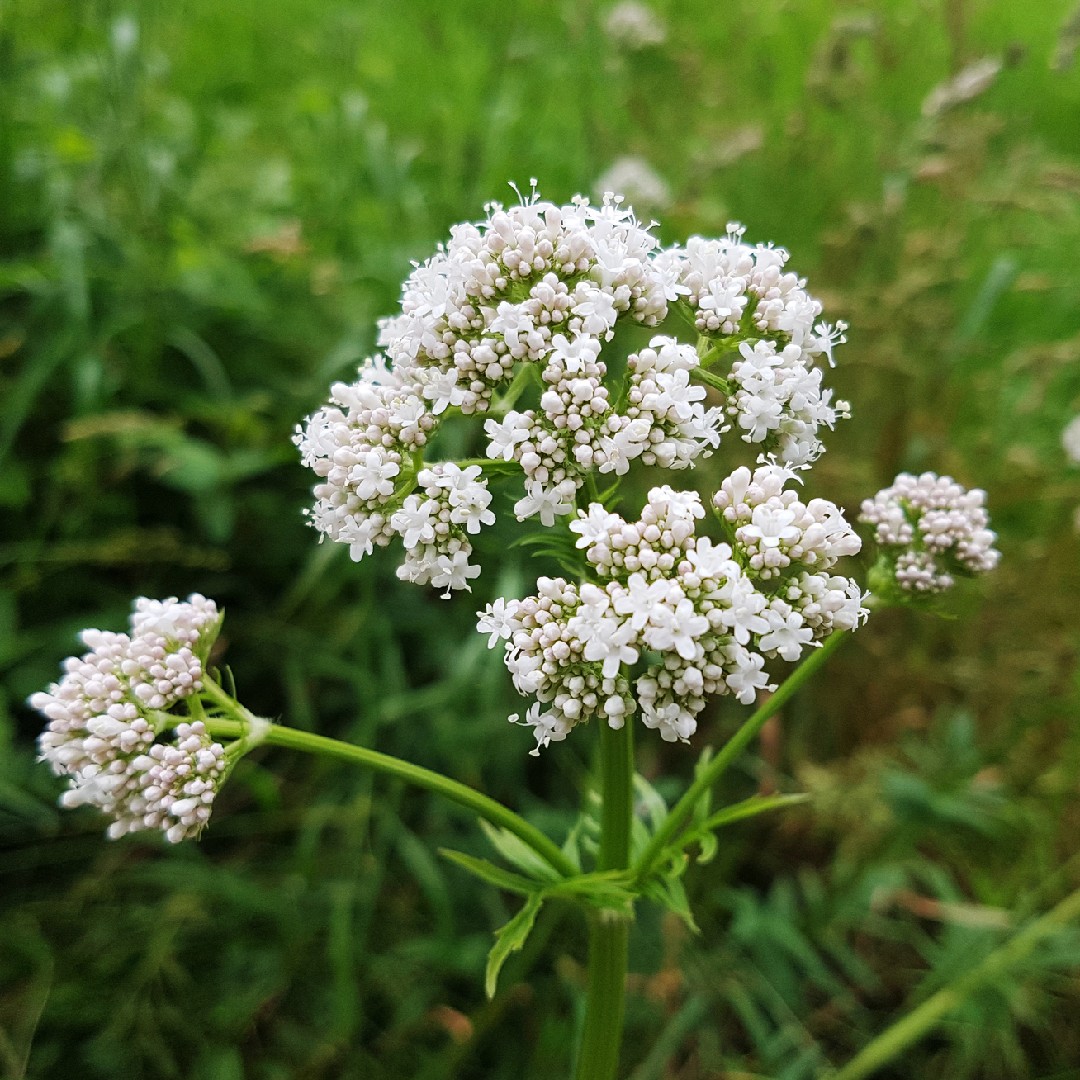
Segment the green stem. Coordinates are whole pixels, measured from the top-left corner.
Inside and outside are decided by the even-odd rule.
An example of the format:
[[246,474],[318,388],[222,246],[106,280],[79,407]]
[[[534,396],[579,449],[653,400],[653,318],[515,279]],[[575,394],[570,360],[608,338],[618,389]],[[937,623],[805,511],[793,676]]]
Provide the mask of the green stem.
[[629,863],[631,828],[633,809],[633,780],[634,766],[632,728],[629,722],[616,730],[601,719],[598,723],[599,731],[601,786],[602,791],[601,834],[597,870],[625,870]]
[[1071,894],[1045,915],[1031,923],[1007,942],[995,950],[972,970],[933,995],[871,1042],[853,1059],[838,1070],[828,1074],[829,1080],[861,1080],[892,1060],[906,1048],[929,1032],[947,1014],[960,1005],[982,985],[998,980],[1006,972],[1025,958],[1043,939],[1080,916],[1080,889]]
[[[624,1014],[626,977],[628,962],[629,916],[606,910],[590,914],[588,977],[585,1019],[576,1072],[577,1080],[614,1080],[617,1072]],[[633,745],[631,724],[615,731],[601,720],[599,743],[600,777],[602,794],[600,847],[597,868],[602,871],[624,869],[629,865],[631,827],[633,808]]]
[[[228,705],[219,698],[217,702],[241,719],[212,718],[205,722],[211,736],[243,740],[251,735],[253,720],[260,729],[258,742],[321,755],[372,769],[430,791],[464,807],[496,826],[504,828],[524,842],[564,877],[577,876],[578,870],[557,845],[526,820],[496,801],[466,785],[425,768],[386,754],[312,733],[271,724],[267,721],[241,716],[236,703],[217,688]],[[213,685],[207,680],[204,690]]]
[[460,459],[454,463],[462,469],[472,466],[479,466],[482,471],[493,472],[507,472],[520,469],[520,464],[516,460],[505,461],[501,459],[477,458]]
[[541,384],[540,374],[538,366],[531,362],[525,361],[514,376],[506,390],[492,405],[490,412],[496,416],[504,416],[511,410],[527,387],[532,383]]
[[669,844],[692,815],[699,800],[710,789],[766,722],[782,708],[813,673],[818,670],[846,636],[847,631],[835,631],[820,647],[814,650],[788,678],[744,723],[707,766],[701,770],[693,783],[669,813],[640,856],[634,869],[635,885],[640,886],[664,857]]

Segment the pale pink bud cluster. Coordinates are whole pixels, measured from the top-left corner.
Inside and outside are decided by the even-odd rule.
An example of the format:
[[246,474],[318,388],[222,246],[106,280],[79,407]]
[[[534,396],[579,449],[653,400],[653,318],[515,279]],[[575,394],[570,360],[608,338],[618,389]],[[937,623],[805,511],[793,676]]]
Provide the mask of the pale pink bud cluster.
[[196,593],[186,601],[137,599],[131,617],[129,634],[87,630],[80,636],[89,649],[83,656],[67,658],[60,682],[30,698],[30,705],[45,715],[48,724],[39,739],[39,752],[57,774],[69,778],[69,787],[61,799],[62,806],[92,805],[114,819],[108,833],[113,837],[141,829],[160,829],[174,842],[197,834],[209,818],[210,806],[224,771],[224,749],[209,738],[202,723],[181,724],[170,737],[174,722],[166,711],[203,689],[203,664],[221,623],[215,603]]
[[905,473],[898,475],[892,485],[863,502],[860,520],[875,527],[875,537],[897,586],[903,591],[918,594],[938,593],[953,587],[956,575],[969,576],[989,571],[997,565],[1001,554],[993,546],[997,536],[989,528],[989,519],[985,506],[985,492],[979,489],[967,490],[950,477],[927,472],[917,476]]

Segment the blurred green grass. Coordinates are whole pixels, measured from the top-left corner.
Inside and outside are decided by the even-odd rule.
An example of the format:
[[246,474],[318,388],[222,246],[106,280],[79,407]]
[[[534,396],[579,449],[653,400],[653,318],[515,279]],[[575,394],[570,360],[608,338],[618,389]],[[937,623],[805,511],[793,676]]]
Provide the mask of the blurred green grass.
[[[646,158],[672,189],[672,205],[656,209],[665,243],[722,232],[729,218],[787,247],[830,313],[853,325],[833,383],[855,408],[813,475],[815,488],[851,508],[902,469],[932,468],[986,489],[1005,559],[987,585],[958,598],[955,621],[890,614],[873,620],[789,713],[735,784],[803,786],[816,800],[783,820],[731,830],[717,860],[692,879],[703,935],[690,941],[651,911],[641,912],[625,1064],[636,1080],[760,1075],[799,1080],[845,1059],[905,1009],[974,964],[1018,921],[1077,886],[1079,469],[1068,469],[1058,438],[1080,403],[1080,69],[1067,55],[1077,20],[1068,3],[657,3],[667,42],[633,51],[604,35],[605,6],[583,3],[377,5],[351,2],[59,4],[19,0],[0,7],[0,866],[0,1075],[16,1077],[505,1077],[564,1073],[582,989],[582,934],[573,919],[552,917],[496,1002],[483,1004],[480,974],[490,931],[509,909],[437,858],[437,847],[478,845],[457,811],[335,768],[265,753],[237,773],[203,842],[168,853],[144,840],[105,845],[98,819],[55,810],[56,783],[32,760],[37,721],[24,707],[89,625],[119,627],[132,596],[207,592],[227,607],[228,661],[251,708],[445,769],[559,829],[589,768],[587,739],[534,761],[503,719],[515,706],[502,670],[471,629],[473,607],[528,580],[527,566],[486,572],[473,599],[446,604],[396,580],[389,557],[355,567],[302,524],[309,482],[287,442],[293,427],[373,346],[375,318],[392,310],[411,259],[424,259],[451,226],[535,175],[545,197],[567,199],[625,154]],[[895,1078],[1066,1077],[1080,1057],[1076,934],[1061,934],[1006,984],[980,995],[893,1067]],[[932,89],[983,56],[1000,57],[1003,70],[981,95],[930,118],[920,112]],[[641,764],[664,786],[690,769],[686,750],[644,745]],[[722,732],[731,714],[717,708],[702,737]]]

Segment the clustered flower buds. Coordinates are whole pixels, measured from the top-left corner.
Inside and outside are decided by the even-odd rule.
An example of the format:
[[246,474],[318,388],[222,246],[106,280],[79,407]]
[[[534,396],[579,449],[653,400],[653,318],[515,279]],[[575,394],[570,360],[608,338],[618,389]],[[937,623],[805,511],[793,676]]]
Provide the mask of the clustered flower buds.
[[214,602],[194,593],[187,601],[136,599],[127,634],[88,629],[80,635],[89,652],[65,660],[62,681],[31,697],[29,703],[49,720],[39,740],[40,757],[51,765],[55,773],[69,778],[69,787],[60,800],[63,806],[91,805],[114,819],[107,832],[113,838],[138,830],[161,829],[172,843],[198,835],[209,819],[213,800],[227,769],[227,750],[208,736],[203,721],[180,722],[168,710],[203,690],[205,659],[220,627],[220,616]]
[[[631,523],[594,502],[569,525],[598,581],[576,584],[560,578],[540,578],[537,595],[520,600],[500,600],[480,614],[479,630],[490,634],[489,645],[504,641],[504,660],[519,693],[537,698],[520,722],[532,728],[539,746],[562,740],[577,723],[596,715],[616,729],[640,707],[642,722],[670,742],[691,736],[708,695],[729,693],[748,704],[768,684],[765,661],[776,656],[791,662],[834,630],[855,628],[866,616],[861,589],[853,580],[828,573],[839,557],[857,552],[861,544],[834,505],[818,498],[805,505],[783,484],[794,476],[788,468],[767,464],[754,473],[742,468],[728,478],[713,500],[720,516],[731,525],[731,545],[696,536],[696,525],[706,514],[699,495],[665,486],[652,489],[639,520]],[[628,668],[641,669],[631,689]]]
[[[403,287],[400,314],[380,322],[380,354],[363,362],[357,383],[334,385],[330,403],[310,416],[294,435],[304,461],[320,478],[309,519],[322,535],[347,545],[356,561],[399,536],[406,551],[398,577],[450,593],[469,588],[481,569],[470,562],[475,534],[495,521],[489,477],[520,470],[522,487],[513,492],[515,517],[574,532],[589,569],[580,581],[545,577],[525,600],[498,600],[481,614],[480,629],[503,643],[505,660],[519,693],[536,698],[522,720],[544,746],[594,715],[617,727],[634,713],[668,740],[688,738],[710,694],[732,694],[747,704],[768,684],[767,661],[793,660],[834,630],[851,630],[865,618],[864,593],[852,579],[832,572],[838,559],[858,552],[861,543],[834,503],[801,497],[790,484],[823,453],[822,432],[850,413],[822,383],[847,326],[820,322],[822,310],[779,247],[745,242],[743,228],[731,223],[725,236],[664,248],[615,193],[596,206],[580,195],[564,206],[542,200],[533,191],[510,208],[490,203],[483,222],[458,225],[433,257],[415,267]],[[876,525],[894,591],[933,592],[949,586],[955,573],[989,569],[997,560],[979,493],[929,475],[903,478],[864,507],[864,519]],[[690,469],[715,453],[731,432],[756,456],[756,467],[739,467],[720,483],[710,505],[727,534],[723,544],[695,534],[706,508],[695,493],[655,486],[638,522],[612,512],[614,483],[635,464],[673,470]],[[427,463],[450,415],[483,416],[484,456],[457,462]],[[654,331],[648,345],[628,353],[609,346],[621,321]],[[674,336],[679,327],[692,327],[692,342]]]
[[[478,474],[467,481],[481,512],[460,522],[454,495],[432,496],[432,472],[447,479],[449,464],[426,466],[424,457],[448,414],[487,414],[484,471],[516,463],[524,475],[524,491],[513,507],[519,520],[537,516],[545,527],[571,515],[590,473],[624,475],[632,462],[682,469],[713,452],[731,426],[759,453],[794,467],[812,462],[823,449],[817,432],[848,413],[845,403],[833,403],[816,362],[844,340],[842,327],[817,322],[822,306],[805,292],[805,281],[785,269],[788,253],[768,245],[748,245],[736,225],[720,240],[691,239],[685,248],[661,249],[656,237],[611,193],[596,207],[581,195],[562,207],[539,199],[535,190],[517,206],[490,205],[484,222],[456,226],[447,245],[413,271],[403,287],[401,313],[380,323],[381,354],[365,361],[356,383],[333,386],[330,403],[310,416],[294,435],[304,462],[319,478],[309,520],[325,537],[347,544],[356,561],[399,536],[407,549],[401,577],[447,590],[467,589],[477,570],[468,564],[472,533],[495,520]],[[675,311],[696,328],[694,345],[658,333],[613,380],[601,352],[622,319],[653,329]],[[512,407],[531,385],[539,398],[532,408]],[[723,394],[723,404],[707,405],[706,385]]]
[[956,575],[970,576],[992,570],[997,564],[1001,554],[992,546],[997,536],[988,527],[989,521],[985,506],[985,492],[978,489],[967,491],[950,477],[927,472],[917,477],[906,473],[898,475],[893,484],[862,503],[860,520],[873,526],[883,556],[874,576],[885,580],[872,582],[875,590],[897,586],[902,593],[915,595],[939,593],[954,586]]

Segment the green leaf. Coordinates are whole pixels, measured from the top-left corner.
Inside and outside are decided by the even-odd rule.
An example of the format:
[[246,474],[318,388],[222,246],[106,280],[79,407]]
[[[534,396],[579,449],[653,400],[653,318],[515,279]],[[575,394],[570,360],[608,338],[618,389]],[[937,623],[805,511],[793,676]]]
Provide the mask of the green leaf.
[[686,862],[684,858],[681,866],[663,878],[650,881],[646,888],[646,895],[677,915],[689,929],[696,933],[700,931],[694,919],[686,892],[681,879],[681,874]]
[[635,793],[639,805],[644,811],[654,832],[661,827],[668,814],[668,808],[663,798],[652,784],[640,775],[635,773],[633,780]]
[[504,828],[497,828],[485,820],[481,820],[480,824],[483,831],[497,852],[512,865],[533,880],[540,884],[561,880],[559,873],[533,849],[518,837]]
[[682,852],[689,844],[696,842],[702,845],[702,850],[698,862],[708,862],[715,854],[717,843],[713,834],[718,828],[773,810],[806,802],[811,797],[805,792],[772,796],[754,796],[729,806],[689,826],[671,845],[671,850]]
[[535,883],[526,878],[497,866],[485,860],[450,849],[440,848],[440,854],[480,879],[501,889],[523,895],[530,895],[536,890]]
[[499,973],[503,965],[511,953],[521,949],[532,929],[543,902],[543,897],[539,892],[529,895],[522,909],[497,931],[495,943],[489,953],[485,976],[485,991],[489,1000],[494,997]]
[[579,837],[581,824],[580,819],[570,831],[561,847],[562,852],[579,871],[581,868],[581,856],[579,844]]
[[696,860],[696,862],[702,865],[708,864],[715,856],[719,848],[718,840],[714,832],[710,832],[698,838],[699,850]]
[[627,871],[612,870],[595,872],[562,879],[542,890],[545,897],[556,898],[564,897],[579,900],[601,909],[614,910],[623,915],[631,915],[636,894],[630,888],[631,877]]

